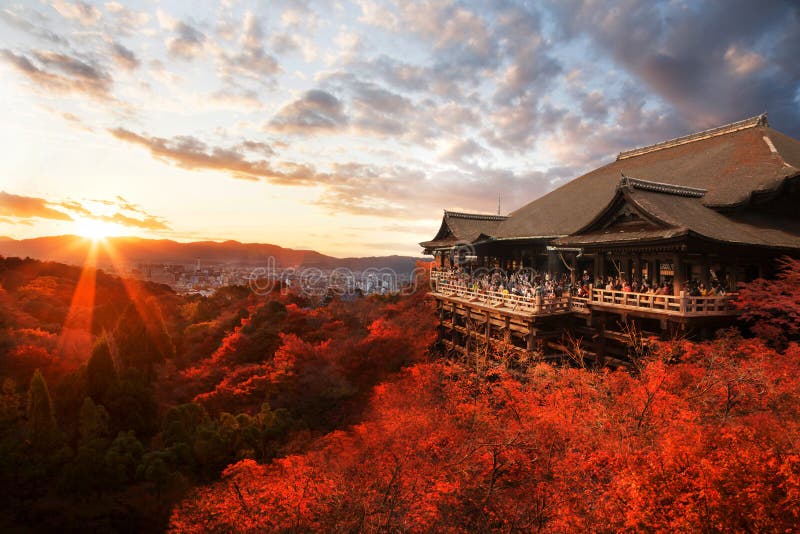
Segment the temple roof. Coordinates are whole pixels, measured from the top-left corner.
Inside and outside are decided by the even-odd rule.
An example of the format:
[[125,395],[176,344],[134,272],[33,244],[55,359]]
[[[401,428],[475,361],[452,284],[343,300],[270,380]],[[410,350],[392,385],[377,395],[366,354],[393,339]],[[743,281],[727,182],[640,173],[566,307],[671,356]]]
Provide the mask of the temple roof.
[[[706,206],[703,202],[705,191],[695,188],[631,178],[624,176],[619,182],[615,195],[606,207],[597,214],[593,220],[573,234],[556,240],[553,244],[564,246],[578,246],[596,244],[621,244],[637,241],[660,241],[690,235],[709,240],[741,245],[800,249],[800,221],[787,222],[771,217],[752,218],[756,214],[751,214],[748,220],[728,216]],[[641,224],[632,228],[627,224],[615,224],[614,216],[625,209],[628,215],[638,216]]]
[[615,197],[621,173],[648,182],[704,191],[703,195],[692,202],[698,206],[730,211],[745,207],[756,197],[780,190],[787,180],[800,177],[800,142],[770,128],[764,115],[695,134],[621,153],[615,161],[583,175],[511,213],[507,219],[499,224],[494,233],[483,232],[498,240],[566,236],[586,226]]
[[493,235],[500,223],[505,220],[508,216],[458,212],[445,210],[440,228],[433,240],[420,243],[421,246],[427,249],[448,248],[460,244],[471,243],[483,235]]

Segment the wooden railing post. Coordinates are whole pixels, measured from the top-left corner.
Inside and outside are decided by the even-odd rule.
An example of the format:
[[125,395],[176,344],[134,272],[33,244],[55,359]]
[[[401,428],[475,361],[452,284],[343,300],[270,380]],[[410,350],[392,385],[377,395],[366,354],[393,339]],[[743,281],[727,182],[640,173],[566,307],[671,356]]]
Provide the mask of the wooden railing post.
[[679,304],[680,302],[680,313],[684,315],[687,311],[688,300],[686,296],[684,291],[681,291],[679,295],[680,299]]

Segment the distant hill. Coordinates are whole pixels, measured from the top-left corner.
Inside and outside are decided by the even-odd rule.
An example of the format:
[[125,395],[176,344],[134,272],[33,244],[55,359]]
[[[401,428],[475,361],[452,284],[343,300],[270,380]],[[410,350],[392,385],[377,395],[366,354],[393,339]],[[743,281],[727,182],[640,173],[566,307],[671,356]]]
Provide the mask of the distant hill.
[[[198,260],[204,265],[232,265],[265,266],[268,258],[273,257],[278,267],[317,267],[327,269],[341,267],[359,271],[369,268],[390,268],[400,273],[407,273],[412,271],[418,258],[409,256],[383,256],[356,258],[338,258],[310,250],[295,250],[270,244],[242,243],[232,240],[221,242],[204,241],[184,243],[164,239],[160,240],[129,237],[107,238],[107,244],[98,248],[97,263],[100,267],[111,264],[110,250],[125,263],[160,263],[191,264]],[[71,235],[62,235],[19,240],[0,238],[0,255],[27,257],[79,265],[84,263],[92,243],[89,239]]]

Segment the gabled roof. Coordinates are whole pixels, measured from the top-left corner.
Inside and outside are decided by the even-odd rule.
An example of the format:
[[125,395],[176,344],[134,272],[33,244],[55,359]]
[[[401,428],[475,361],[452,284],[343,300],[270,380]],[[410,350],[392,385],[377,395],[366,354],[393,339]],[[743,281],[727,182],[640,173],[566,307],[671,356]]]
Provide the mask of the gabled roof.
[[491,235],[495,232],[500,223],[505,220],[508,216],[458,212],[445,210],[440,228],[433,240],[420,243],[421,246],[427,249],[447,248],[461,244],[470,243],[482,236]]
[[651,182],[670,181],[675,185],[707,191],[697,204],[723,210],[732,210],[748,205],[755,196],[777,190],[789,179],[800,177],[800,142],[769,128],[765,115],[657,144],[621,153],[616,161],[585,174],[513,212],[497,228],[493,238],[508,239],[542,236],[567,236],[586,226],[614,198],[621,173]]
[[[725,243],[754,246],[766,246],[800,250],[800,233],[793,233],[800,225],[796,222],[790,226],[771,218],[762,218],[759,224],[726,215],[708,207],[703,202],[706,192],[701,189],[631,178],[624,176],[619,182],[614,196],[607,206],[582,228],[572,235],[555,240],[555,245],[578,246],[597,244],[621,244],[637,241],[661,241],[689,235]],[[623,226],[605,226],[622,206],[629,206],[651,224],[629,231]]]

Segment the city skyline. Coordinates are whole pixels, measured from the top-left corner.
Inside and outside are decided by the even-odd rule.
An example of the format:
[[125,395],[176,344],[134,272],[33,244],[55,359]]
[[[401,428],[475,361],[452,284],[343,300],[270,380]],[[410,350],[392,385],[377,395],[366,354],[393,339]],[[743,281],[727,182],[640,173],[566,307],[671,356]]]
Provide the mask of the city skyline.
[[212,4],[133,2],[76,2],[13,2],[0,10],[0,69],[5,77],[0,102],[5,119],[0,134],[4,149],[0,198],[0,234],[18,238],[74,233],[90,236],[129,235],[185,241],[230,239],[312,249],[335,256],[419,254],[418,242],[429,237],[441,220],[441,208],[486,212],[511,211],[592,168],[609,161],[620,151],[768,111],[775,129],[800,136],[800,67],[795,59],[800,44],[798,7],[782,2],[679,3],[601,2],[492,3],[434,2],[221,2]]

